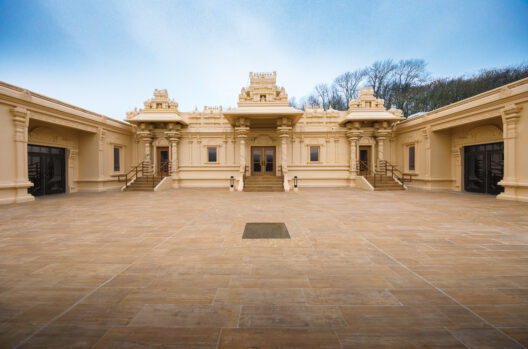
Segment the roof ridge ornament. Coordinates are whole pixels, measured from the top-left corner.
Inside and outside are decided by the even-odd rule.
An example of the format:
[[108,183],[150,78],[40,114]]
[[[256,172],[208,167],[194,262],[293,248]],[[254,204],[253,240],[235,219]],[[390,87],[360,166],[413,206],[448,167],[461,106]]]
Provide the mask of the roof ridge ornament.
[[277,75],[276,70],[270,73],[262,72],[257,73],[251,72],[249,74],[250,86],[242,88],[239,97],[238,107],[281,106],[289,106],[287,93],[285,91],[284,87],[280,87],[276,85],[276,79]]

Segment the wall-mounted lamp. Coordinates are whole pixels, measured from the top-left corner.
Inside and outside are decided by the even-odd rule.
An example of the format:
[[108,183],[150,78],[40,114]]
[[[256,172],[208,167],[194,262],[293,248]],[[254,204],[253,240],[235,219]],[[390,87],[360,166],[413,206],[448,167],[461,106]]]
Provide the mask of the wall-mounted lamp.
[[294,188],[297,188],[298,186],[298,177],[296,176],[294,176]]
[[230,176],[230,188],[234,188],[234,176]]

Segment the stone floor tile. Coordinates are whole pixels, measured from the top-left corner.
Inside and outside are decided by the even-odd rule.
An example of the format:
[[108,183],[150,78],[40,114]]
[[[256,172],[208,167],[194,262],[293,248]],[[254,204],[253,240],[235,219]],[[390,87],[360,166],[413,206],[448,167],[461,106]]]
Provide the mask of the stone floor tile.
[[307,277],[301,278],[258,278],[254,277],[238,276],[233,276],[230,281],[229,288],[302,288],[311,287]]
[[118,305],[96,304],[78,304],[68,312],[56,320],[53,324],[99,327],[124,326],[128,325],[142,307],[142,305]]
[[305,327],[334,328],[338,328],[347,327],[339,308],[334,306],[329,306],[281,305],[265,306],[261,305],[255,306],[250,305],[248,306],[242,306],[242,310],[238,327],[261,327],[265,328],[284,327],[290,328]]
[[388,291],[384,289],[367,289],[361,288],[357,289],[349,288],[312,288],[303,290],[308,304],[329,305],[401,305],[400,301],[396,298]]
[[131,292],[122,300],[121,304],[200,304],[212,304],[213,301],[217,292],[217,288],[155,288],[142,289],[137,289]]
[[526,347],[528,347],[528,327],[521,327],[517,328],[502,328],[501,331],[505,333],[509,336],[516,340],[517,342]]
[[437,309],[433,307],[413,306],[341,306],[340,308],[345,319],[350,327],[359,332],[382,332],[388,329],[401,328],[406,329],[419,328],[417,329],[430,328],[443,328],[447,326],[451,323],[448,317]]
[[471,306],[470,309],[497,327],[528,327],[528,305],[486,305],[484,306]]
[[520,304],[517,300],[498,291],[493,289],[476,289],[468,288],[466,289],[444,289],[445,292],[454,298],[459,302],[466,305],[473,305],[496,304]]
[[93,349],[128,348],[178,348],[185,349],[189,348],[204,349],[213,349],[217,347],[218,339],[220,332],[220,328],[171,328],[149,327],[118,327],[116,328],[111,328],[101,340],[97,344]]
[[230,289],[218,289],[214,304],[232,304],[251,305],[266,304],[270,305],[279,304],[304,304],[307,302],[301,288],[292,289],[284,288],[232,288]]
[[374,349],[384,348],[397,349],[420,348],[467,348],[455,338],[445,329],[412,329],[388,330],[381,332],[372,333],[351,331],[350,329],[337,329],[336,332],[343,349],[369,348]]
[[453,305],[457,304],[453,300],[437,290],[432,288],[426,289],[401,289],[389,290],[402,304],[407,305]]
[[332,349],[339,349],[341,346],[335,333],[329,329],[280,329],[270,328],[256,329],[235,328],[231,329],[222,329],[219,345],[218,349],[245,349],[249,348],[270,349],[281,348],[302,349],[309,348]]
[[478,329],[460,329],[450,330],[451,334],[461,342],[468,348],[489,349],[499,348],[504,349],[519,349],[523,347],[518,343],[497,330],[492,328],[483,329],[482,327]]
[[184,305],[162,304],[153,305],[147,304],[143,308],[132,322],[131,326],[175,327],[236,327],[240,312],[240,306],[226,305]]
[[[397,340],[410,346],[459,346],[452,338],[455,332],[471,348],[468,333],[488,335],[494,331],[493,324],[522,343],[525,338],[528,279],[526,241],[528,205],[475,195],[413,191],[391,192],[368,192],[354,189],[304,188],[294,195],[279,193],[231,193],[226,190],[183,189],[157,193],[87,193],[45,197],[26,204],[4,206],[0,214],[0,347],[11,347],[29,338],[40,325],[45,327],[31,340],[39,340],[50,331],[57,337],[52,344],[68,346],[74,338],[53,329],[68,326],[82,339],[84,330],[90,342],[104,329],[109,332],[97,341],[101,347],[177,347],[214,347],[221,330],[223,347],[261,346],[308,347],[338,346],[337,332],[344,346],[382,346]],[[292,238],[288,240],[249,241],[241,239],[245,222],[286,222]],[[451,302],[438,288],[466,306]],[[272,326],[268,328],[235,328],[239,326]],[[47,325],[48,321],[65,311],[64,315]]]
[[58,349],[62,348],[67,349],[76,348],[80,349],[85,348],[92,348],[99,339],[106,333],[107,329],[105,328],[83,327],[67,325],[51,325],[38,333],[22,346],[20,348],[54,348]]

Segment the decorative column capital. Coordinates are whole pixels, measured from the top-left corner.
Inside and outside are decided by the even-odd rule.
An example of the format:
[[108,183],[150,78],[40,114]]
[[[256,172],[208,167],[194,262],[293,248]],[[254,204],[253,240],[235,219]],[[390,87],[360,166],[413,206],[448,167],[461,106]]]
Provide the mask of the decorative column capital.
[[503,122],[503,138],[515,138],[517,135],[517,124],[519,120],[521,115],[522,107],[514,104],[510,104],[501,110]]
[[361,137],[362,131],[360,130],[355,129],[351,129],[346,132],[347,139],[348,138],[351,142],[353,141],[357,141]]
[[29,112],[26,108],[17,107],[10,109],[10,113],[12,114],[15,127],[15,141],[20,142],[27,142],[27,130],[29,118]]
[[235,133],[237,138],[243,139],[247,138],[247,136],[249,132],[249,127],[245,126],[237,126],[239,127],[235,127]]
[[171,143],[178,142],[180,142],[179,141],[181,137],[181,133],[177,131],[166,131],[165,134],[167,138],[168,138]]
[[514,104],[509,104],[504,107],[501,111],[503,119],[506,123],[516,123],[520,117],[520,114],[522,110],[522,106],[518,106]]
[[277,127],[278,132],[280,137],[284,139],[290,137],[290,134],[292,130],[292,127],[288,126],[281,126]]
[[137,134],[140,139],[146,142],[150,142],[152,139],[152,135],[150,131],[142,130],[140,131],[138,131]]

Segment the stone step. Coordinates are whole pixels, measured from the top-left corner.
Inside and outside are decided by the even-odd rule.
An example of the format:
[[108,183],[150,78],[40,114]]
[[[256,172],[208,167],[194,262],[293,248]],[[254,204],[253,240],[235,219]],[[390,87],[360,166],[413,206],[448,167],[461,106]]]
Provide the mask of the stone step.
[[244,188],[244,191],[247,192],[284,192],[284,189],[282,188],[272,188],[268,189],[250,188]]

